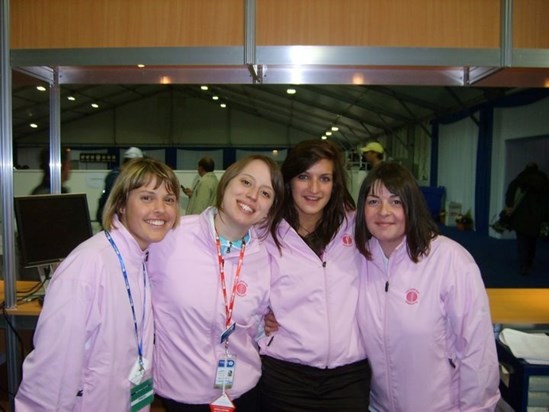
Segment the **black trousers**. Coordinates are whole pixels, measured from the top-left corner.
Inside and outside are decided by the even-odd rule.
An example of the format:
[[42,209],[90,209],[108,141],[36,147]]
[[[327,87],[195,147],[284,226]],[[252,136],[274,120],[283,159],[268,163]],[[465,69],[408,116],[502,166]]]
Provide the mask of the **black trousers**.
[[[241,412],[259,412],[258,390],[255,388],[240,396],[239,398],[231,400],[235,406],[236,411]],[[171,399],[164,398],[157,395],[161,400],[166,412],[210,412],[209,404],[186,404],[175,401]],[[220,391],[219,395],[221,395]]]
[[328,411],[349,412],[353,411],[360,412],[368,411],[371,370],[367,360],[354,363],[331,369],[321,369],[299,364],[283,361],[269,357],[262,356],[262,377],[259,384],[260,394],[261,412],[315,412]]
[[527,235],[523,233],[516,232],[517,242],[517,249],[519,262],[521,271],[529,271],[533,264],[536,253],[538,237],[536,236]]

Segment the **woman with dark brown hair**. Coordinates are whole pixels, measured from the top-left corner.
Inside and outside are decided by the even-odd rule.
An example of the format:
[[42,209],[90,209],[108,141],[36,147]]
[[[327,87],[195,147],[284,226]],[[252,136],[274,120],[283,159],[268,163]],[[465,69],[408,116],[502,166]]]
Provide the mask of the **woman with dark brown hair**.
[[276,216],[271,241],[266,244],[272,256],[272,275],[270,305],[278,325],[278,330],[260,341],[263,367],[260,387],[263,412],[302,411],[366,411],[368,407],[369,385],[369,368],[364,348],[360,339],[355,315],[358,296],[359,272],[362,259],[353,243],[354,203],[347,189],[345,165],[341,151],[329,141],[312,140],[300,143],[291,150],[281,168],[285,185],[285,200],[282,211]]
[[357,316],[362,337],[366,346],[372,370],[371,411],[493,411],[499,398],[499,380],[498,363],[487,296],[478,267],[469,253],[457,243],[438,234],[438,229],[429,212],[422,194],[413,176],[404,166],[394,163],[382,163],[372,170],[363,183],[359,195],[355,235],[358,250],[366,257],[361,283]]

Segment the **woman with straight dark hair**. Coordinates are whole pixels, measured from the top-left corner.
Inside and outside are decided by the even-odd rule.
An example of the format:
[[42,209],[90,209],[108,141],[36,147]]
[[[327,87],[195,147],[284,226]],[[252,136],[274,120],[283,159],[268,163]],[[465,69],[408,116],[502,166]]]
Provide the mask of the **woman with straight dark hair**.
[[358,201],[355,237],[358,249],[365,258],[360,290],[357,316],[363,341],[366,346],[372,369],[371,411],[493,411],[499,398],[499,380],[498,363],[487,296],[478,267],[469,253],[457,243],[438,234],[438,229],[429,212],[422,194],[413,176],[404,166],[394,163],[383,163],[370,172],[361,187]]
[[[343,155],[336,145],[327,141],[313,140],[300,143],[290,151],[281,168],[285,185],[285,201],[281,212],[276,216],[271,238],[267,244],[272,257],[272,276],[270,306],[278,325],[278,330],[260,341],[263,371],[260,387],[263,412],[302,411],[366,411],[368,407],[369,383],[369,368],[355,316],[358,296],[359,272],[362,259],[353,243],[354,202],[347,189],[347,179]],[[268,318],[267,323],[275,321]]]

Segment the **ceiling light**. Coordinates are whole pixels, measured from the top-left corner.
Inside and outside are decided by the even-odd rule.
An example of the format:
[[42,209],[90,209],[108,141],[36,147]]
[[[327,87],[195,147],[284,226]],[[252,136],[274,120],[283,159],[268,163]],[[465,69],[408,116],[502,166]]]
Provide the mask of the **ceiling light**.
[[35,123],[30,123],[30,127],[33,128],[38,128],[38,125]]
[[331,131],[327,131],[325,134],[327,135],[325,136],[331,136],[332,134],[332,132]]
[[92,103],[91,106],[92,107],[97,109],[98,107],[99,109],[99,105],[95,103]]
[[331,129],[333,131],[337,131],[340,129],[338,127],[334,126],[332,126]]
[[296,94],[296,89],[290,88],[286,90],[287,94],[291,95]]
[[213,101],[214,100],[218,100],[220,98],[217,96],[212,96]]
[[326,134],[325,136],[324,134],[321,138],[322,140],[326,140],[327,138]]
[[143,68],[146,66],[143,64],[138,64],[137,67],[139,68]]
[[46,87],[42,86],[37,86],[36,88],[37,90],[42,92],[46,91]]
[[208,86],[207,85],[203,85],[199,88],[201,88],[201,90],[206,91],[208,90]]
[[224,103],[221,103],[220,106],[221,108],[225,108],[228,106]]
[[67,100],[71,101],[75,101],[77,99],[73,96],[69,96],[68,95]]

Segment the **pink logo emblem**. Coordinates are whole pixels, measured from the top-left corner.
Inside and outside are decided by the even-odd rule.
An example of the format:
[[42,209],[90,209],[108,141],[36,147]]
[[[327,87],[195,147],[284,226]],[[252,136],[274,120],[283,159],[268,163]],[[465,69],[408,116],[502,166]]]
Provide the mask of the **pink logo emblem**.
[[349,235],[344,235],[342,239],[342,242],[344,246],[352,246],[353,242],[353,240],[351,236]]
[[239,281],[239,282],[236,287],[236,294],[239,296],[246,296],[247,292],[248,285],[243,281]]
[[406,303],[412,305],[417,303],[419,299],[419,292],[415,289],[408,289],[410,290],[406,291],[405,297]]

